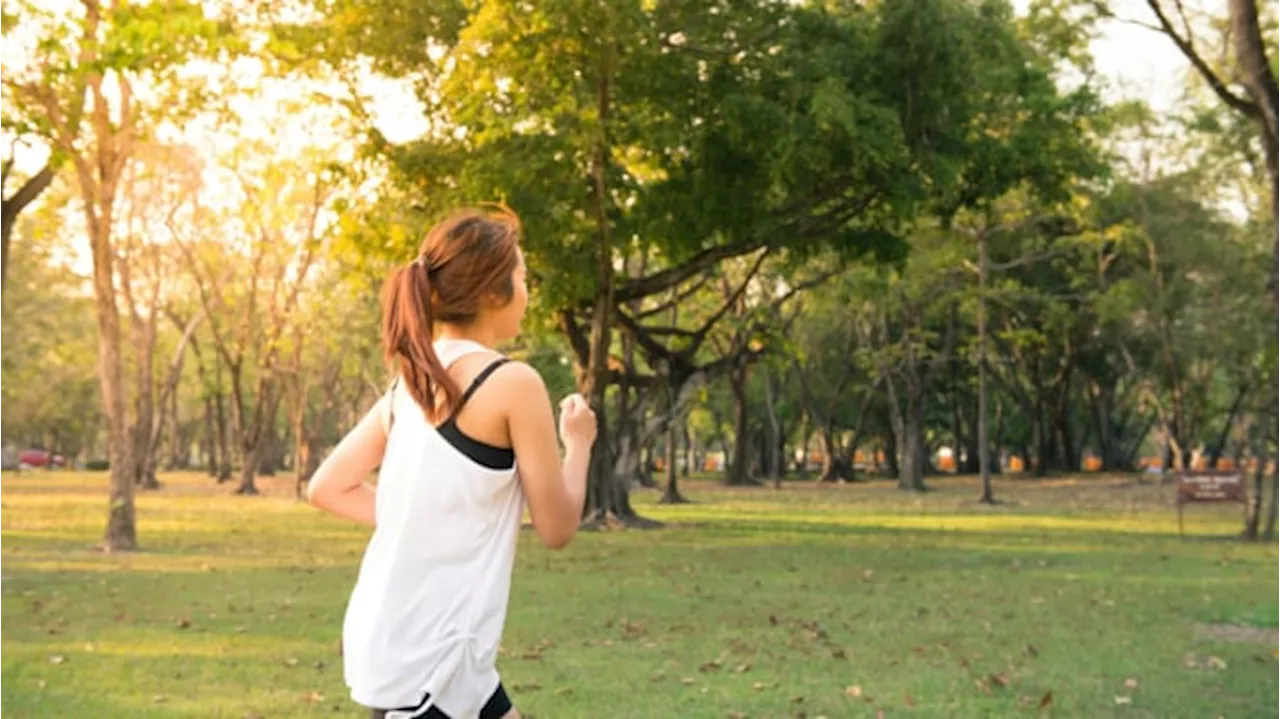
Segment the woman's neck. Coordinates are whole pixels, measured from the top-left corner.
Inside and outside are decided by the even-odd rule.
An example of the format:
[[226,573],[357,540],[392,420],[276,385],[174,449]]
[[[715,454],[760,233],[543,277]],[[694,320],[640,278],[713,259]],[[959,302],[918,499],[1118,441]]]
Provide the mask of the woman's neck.
[[434,341],[468,341],[477,343],[491,349],[495,348],[499,340],[494,336],[492,332],[488,332],[481,326],[464,327],[446,323],[437,323],[434,334]]

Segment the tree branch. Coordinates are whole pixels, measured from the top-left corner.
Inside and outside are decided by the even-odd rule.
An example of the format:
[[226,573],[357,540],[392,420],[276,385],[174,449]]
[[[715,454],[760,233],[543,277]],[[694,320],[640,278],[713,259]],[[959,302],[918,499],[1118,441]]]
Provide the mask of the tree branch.
[[650,275],[620,283],[615,291],[615,302],[622,303],[637,300],[669,289],[685,281],[700,272],[713,266],[722,260],[747,254],[764,246],[765,242],[758,240],[753,240],[746,243],[721,245],[707,249],[696,255],[688,262]]
[[1169,37],[1210,86],[1213,91],[1229,106],[1235,110],[1250,117],[1256,117],[1260,114],[1257,105],[1232,93],[1227,86],[1207,64],[1192,44],[1189,38],[1182,37],[1167,17],[1159,0],[1147,0],[1148,5],[1156,16],[1160,24],[1160,31]]

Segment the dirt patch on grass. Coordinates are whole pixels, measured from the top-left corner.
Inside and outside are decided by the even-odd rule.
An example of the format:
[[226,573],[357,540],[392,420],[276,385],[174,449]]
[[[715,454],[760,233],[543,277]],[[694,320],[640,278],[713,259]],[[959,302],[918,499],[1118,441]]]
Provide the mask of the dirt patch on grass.
[[1198,636],[1202,638],[1231,642],[1254,643],[1276,646],[1280,638],[1280,632],[1275,628],[1254,627],[1245,625],[1231,624],[1196,624],[1195,629]]

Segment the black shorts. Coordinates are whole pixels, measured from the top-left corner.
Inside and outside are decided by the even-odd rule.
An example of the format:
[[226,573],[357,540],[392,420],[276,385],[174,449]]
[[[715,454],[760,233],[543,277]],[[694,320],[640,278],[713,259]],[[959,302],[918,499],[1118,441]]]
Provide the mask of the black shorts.
[[[512,710],[513,706],[502,684],[500,682],[497,688],[480,711],[479,719],[500,719]],[[387,711],[402,711],[413,712],[419,709],[429,701],[430,695],[426,694],[416,706],[403,707],[396,709],[371,709],[371,719],[384,719]],[[448,715],[433,705],[422,713],[416,715],[410,714],[417,719],[451,719]]]

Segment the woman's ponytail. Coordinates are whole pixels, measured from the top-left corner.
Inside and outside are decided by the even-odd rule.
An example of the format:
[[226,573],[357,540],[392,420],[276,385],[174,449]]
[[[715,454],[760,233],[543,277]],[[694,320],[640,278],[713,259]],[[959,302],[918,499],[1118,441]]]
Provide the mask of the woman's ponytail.
[[405,387],[433,422],[449,413],[441,410],[439,393],[444,393],[444,408],[454,407],[460,396],[460,389],[447,374],[434,349],[433,294],[431,284],[431,267],[423,255],[412,262],[393,271],[388,280],[384,296],[383,323],[384,354],[388,363],[398,364]]

